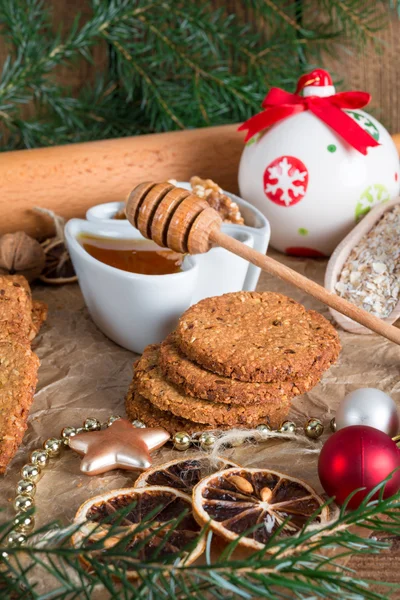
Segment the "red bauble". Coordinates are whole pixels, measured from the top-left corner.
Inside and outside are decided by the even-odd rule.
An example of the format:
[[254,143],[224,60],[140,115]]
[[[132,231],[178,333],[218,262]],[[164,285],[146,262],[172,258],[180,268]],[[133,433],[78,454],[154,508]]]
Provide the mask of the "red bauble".
[[[338,505],[342,505],[348,496],[358,488],[366,488],[353,496],[348,506],[353,509],[358,507],[371,490],[400,466],[400,451],[390,437],[381,431],[372,427],[356,425],[343,428],[331,436],[324,445],[319,456],[318,470],[320,481],[326,493],[330,496],[334,496]],[[397,492],[400,488],[400,470],[397,470],[385,486],[384,493],[385,498],[389,497]]]

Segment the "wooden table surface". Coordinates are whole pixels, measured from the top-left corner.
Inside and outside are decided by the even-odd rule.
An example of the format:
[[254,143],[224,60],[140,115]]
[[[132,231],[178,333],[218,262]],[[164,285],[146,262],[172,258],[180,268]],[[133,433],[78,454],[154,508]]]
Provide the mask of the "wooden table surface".
[[[359,578],[379,581],[383,581],[389,583],[400,584],[400,537],[386,537],[378,536],[381,540],[391,544],[391,549],[378,555],[361,555],[352,557],[347,566],[354,570]],[[385,586],[376,586],[375,591],[385,594]],[[400,591],[395,594],[390,598],[400,599]]]

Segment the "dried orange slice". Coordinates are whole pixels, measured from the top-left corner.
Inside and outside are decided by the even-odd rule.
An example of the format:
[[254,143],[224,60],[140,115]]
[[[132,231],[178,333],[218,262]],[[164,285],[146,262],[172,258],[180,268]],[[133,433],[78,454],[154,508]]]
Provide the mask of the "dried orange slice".
[[209,475],[218,471],[235,467],[240,467],[240,465],[222,457],[215,457],[215,458],[208,456],[200,457],[190,457],[180,458],[151,468],[142,473],[135,482],[135,488],[155,485],[168,486],[186,493],[191,494],[194,487],[198,484],[200,480]]
[[[175,556],[182,552],[181,563],[190,564],[201,555],[205,547],[204,535],[197,541],[201,528],[192,515],[190,496],[172,488],[157,486],[142,488],[117,489],[89,499],[77,510],[74,523],[81,526],[71,539],[74,546],[87,546],[104,539],[102,548],[111,547],[125,539],[120,550],[135,552],[133,560],[150,561],[161,563],[173,561]],[[95,549],[96,560],[105,561],[107,556],[101,550]],[[133,569],[128,571],[128,577],[137,578],[137,572]],[[143,527],[146,518],[150,518],[151,526]],[[122,520],[118,511],[124,510],[128,510]],[[181,517],[185,510],[186,515],[171,524],[171,520]],[[112,535],[109,534],[112,526]]]
[[[254,468],[231,468],[211,475],[199,482],[193,491],[193,514],[200,525],[208,524],[213,531],[227,540],[232,541],[250,530],[239,540],[239,545],[254,549],[262,549],[285,521],[288,521],[276,538],[296,535],[312,516],[324,503],[323,499],[306,483],[296,478],[279,472]],[[312,519],[312,523],[321,524],[328,522],[330,510],[325,506],[320,513]]]

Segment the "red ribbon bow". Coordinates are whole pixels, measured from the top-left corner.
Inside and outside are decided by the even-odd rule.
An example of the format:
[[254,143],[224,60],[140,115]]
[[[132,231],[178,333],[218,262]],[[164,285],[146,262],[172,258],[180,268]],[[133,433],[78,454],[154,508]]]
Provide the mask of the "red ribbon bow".
[[248,130],[245,140],[245,143],[252,137],[275,123],[292,115],[309,110],[328,125],[353,147],[366,156],[368,147],[374,147],[380,144],[342,109],[357,109],[366,106],[370,100],[370,94],[360,91],[352,91],[339,93],[326,97],[311,96],[307,97],[289,93],[279,88],[272,88],[265,98],[262,105],[264,110],[249,119],[239,127],[239,130]]

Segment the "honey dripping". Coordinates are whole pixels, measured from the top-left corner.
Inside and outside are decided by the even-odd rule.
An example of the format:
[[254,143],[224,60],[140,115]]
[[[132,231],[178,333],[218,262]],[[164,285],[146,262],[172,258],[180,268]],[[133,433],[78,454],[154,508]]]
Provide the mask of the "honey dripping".
[[176,253],[169,250],[165,250],[160,248],[150,241],[144,240],[118,240],[92,236],[83,234],[79,236],[79,240],[85,250],[94,258],[108,265],[121,270],[137,274],[152,275],[161,275],[177,273],[181,271],[182,255]]

